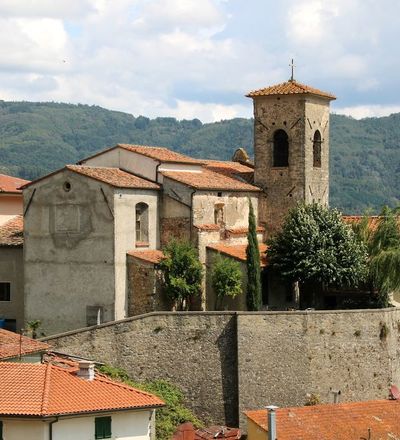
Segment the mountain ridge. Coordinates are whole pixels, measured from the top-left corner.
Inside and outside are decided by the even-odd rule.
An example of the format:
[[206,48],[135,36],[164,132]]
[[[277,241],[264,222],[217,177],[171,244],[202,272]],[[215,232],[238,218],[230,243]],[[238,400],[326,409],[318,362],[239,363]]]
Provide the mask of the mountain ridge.
[[[242,147],[253,155],[253,119],[238,118],[211,123],[203,123],[197,119],[180,121],[170,117],[159,117],[152,119],[142,116],[135,117],[127,113],[81,104],[22,102],[0,101],[0,172],[24,178],[33,179],[59,168],[68,163],[73,163],[98,151],[119,143],[132,143],[168,147],[176,151],[199,158],[229,160],[236,149]],[[400,204],[400,128],[400,112],[389,116],[357,120],[350,117],[335,114],[331,114],[330,157],[330,204],[347,213],[359,214],[369,207],[375,213],[385,204],[395,206]]]

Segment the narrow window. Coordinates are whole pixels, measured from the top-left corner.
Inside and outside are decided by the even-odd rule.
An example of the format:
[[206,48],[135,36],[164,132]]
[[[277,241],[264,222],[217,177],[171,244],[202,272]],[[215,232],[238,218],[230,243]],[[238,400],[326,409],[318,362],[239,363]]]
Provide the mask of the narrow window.
[[321,143],[322,143],[321,139],[321,135],[319,130],[316,130],[313,141],[313,167],[321,167]]
[[96,417],[95,420],[95,439],[104,439],[111,438],[112,434],[111,433],[111,417]]
[[223,203],[219,203],[215,205],[214,210],[214,223],[220,226],[223,226],[224,222],[224,205]]
[[92,326],[101,324],[104,320],[103,316],[104,314],[103,307],[101,306],[86,306],[86,316],[87,326]]
[[136,206],[136,243],[149,243],[149,221],[148,214],[149,206],[145,203],[138,203]]
[[0,301],[10,301],[10,283],[8,282],[0,282]]
[[288,159],[289,157],[289,148],[288,135],[284,130],[280,129],[275,131],[273,139],[273,167],[288,167],[289,163]]

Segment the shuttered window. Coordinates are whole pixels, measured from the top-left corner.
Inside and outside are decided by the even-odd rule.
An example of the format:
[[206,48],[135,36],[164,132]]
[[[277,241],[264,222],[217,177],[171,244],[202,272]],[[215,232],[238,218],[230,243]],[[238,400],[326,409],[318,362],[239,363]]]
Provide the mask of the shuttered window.
[[95,418],[95,439],[104,439],[111,438],[111,417],[99,417]]

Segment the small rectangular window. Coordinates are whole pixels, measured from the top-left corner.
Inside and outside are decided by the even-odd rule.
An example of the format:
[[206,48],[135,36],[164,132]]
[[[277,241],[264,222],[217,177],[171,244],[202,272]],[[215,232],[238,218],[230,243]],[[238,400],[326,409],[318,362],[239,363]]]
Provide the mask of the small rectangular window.
[[8,282],[0,282],[0,301],[10,301],[10,283]]
[[101,306],[87,306],[86,309],[86,314],[87,326],[100,325],[103,321],[103,307]]
[[3,423],[4,422],[0,421],[0,440],[3,440]]
[[95,439],[104,439],[111,438],[111,417],[96,417],[95,420]]

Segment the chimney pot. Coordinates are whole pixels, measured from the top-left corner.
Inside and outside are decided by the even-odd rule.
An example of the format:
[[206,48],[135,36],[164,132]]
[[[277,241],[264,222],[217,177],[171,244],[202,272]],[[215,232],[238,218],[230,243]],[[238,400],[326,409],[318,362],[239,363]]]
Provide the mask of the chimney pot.
[[276,411],[279,407],[272,405],[270,405],[266,407],[266,408],[268,412],[268,440],[276,440],[277,438],[276,425]]
[[83,379],[88,380],[90,381],[94,379],[95,375],[94,363],[90,361],[82,360],[78,362],[79,368],[78,373],[77,371],[77,376]]

